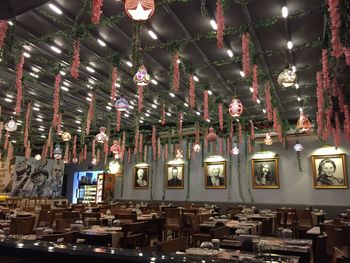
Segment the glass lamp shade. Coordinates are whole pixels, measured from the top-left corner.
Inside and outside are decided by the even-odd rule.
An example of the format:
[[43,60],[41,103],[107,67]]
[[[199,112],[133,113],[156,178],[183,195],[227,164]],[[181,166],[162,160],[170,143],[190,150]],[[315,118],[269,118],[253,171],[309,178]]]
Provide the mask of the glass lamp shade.
[[231,152],[232,152],[233,155],[238,155],[240,151],[239,148],[238,148],[236,143],[235,143]]
[[126,111],[128,109],[129,105],[128,101],[123,97],[121,97],[117,99],[114,105],[115,109],[118,111]]
[[229,106],[229,114],[233,117],[239,117],[243,112],[243,106],[240,100],[236,98],[233,98]]
[[215,132],[213,127],[210,127],[209,130],[209,134],[208,132],[207,138],[208,142],[215,142],[217,140],[217,136]]
[[270,135],[268,134],[270,133],[266,133],[266,136],[264,141],[266,145],[272,145],[273,143],[273,141]]
[[53,152],[53,155],[56,160],[61,160],[62,156],[62,151],[59,144],[56,144],[55,148]]
[[193,151],[195,152],[199,152],[201,149],[201,145],[200,147],[199,143],[195,143],[193,147]]
[[67,142],[71,140],[71,134],[68,132],[64,132],[62,135],[62,140],[65,142]]
[[289,87],[295,84],[297,79],[297,76],[295,72],[289,68],[289,65],[286,65],[286,67],[279,75],[277,80],[279,85],[283,87]]
[[296,128],[302,131],[309,131],[311,127],[311,123],[307,117],[305,116],[303,112],[300,112],[300,116],[296,126]]
[[17,124],[12,117],[11,117],[9,121],[5,124],[5,127],[6,131],[12,132],[16,131],[18,126]]
[[294,146],[294,150],[297,152],[301,152],[304,148],[303,148],[302,144],[298,143],[297,142]]
[[154,0],[126,0],[125,3],[125,10],[128,16],[137,21],[145,21],[150,18],[153,14],[155,10],[155,5]]
[[40,154],[36,154],[34,158],[36,159],[34,160],[41,160],[41,155]]
[[108,142],[108,137],[106,133],[104,132],[106,132],[106,128],[102,126],[103,127],[100,127],[99,131],[101,132],[99,133],[95,136],[96,143],[97,142],[103,144],[103,143]]
[[109,162],[108,171],[108,173],[112,174],[116,174],[121,172],[121,166],[118,160],[113,160]]
[[136,85],[139,86],[145,86],[149,84],[150,80],[150,76],[147,72],[147,70],[145,66],[143,65],[141,66],[140,66],[133,79]]

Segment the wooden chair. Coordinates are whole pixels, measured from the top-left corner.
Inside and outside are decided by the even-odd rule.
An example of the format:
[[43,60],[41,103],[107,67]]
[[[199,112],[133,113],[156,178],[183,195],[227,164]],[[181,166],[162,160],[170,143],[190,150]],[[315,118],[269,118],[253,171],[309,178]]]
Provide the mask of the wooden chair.
[[57,219],[55,222],[55,227],[56,231],[65,231],[65,230],[70,228],[71,224],[74,224],[76,220],[74,219],[64,219],[60,218],[62,219]]
[[232,218],[237,215],[241,213],[242,211],[242,207],[228,207],[227,214],[230,214]]
[[145,233],[146,223],[144,222],[136,222],[138,223],[134,223],[126,224],[122,225],[122,231],[123,235],[121,239],[120,240],[120,244],[122,248],[127,248],[134,249],[138,247],[141,247],[145,246]]
[[63,214],[63,219],[72,219],[79,220],[80,218],[80,212],[76,211],[63,211],[62,216]]
[[101,234],[83,233],[79,233],[78,237],[79,239],[83,239],[85,242],[83,243],[88,245],[95,246],[104,246],[106,247],[111,246],[112,242],[112,235],[110,234]]
[[27,217],[22,217],[12,218],[10,224],[10,234],[25,235],[32,234],[35,222],[35,217],[31,216]]
[[158,242],[162,242],[163,241],[163,237],[165,224],[165,218],[161,217],[162,218],[154,218],[145,222],[146,224],[146,230],[145,232],[147,236],[147,243],[150,244],[151,244],[152,239],[157,239]]
[[191,244],[192,236],[194,233],[198,233],[200,231],[199,226],[201,222],[200,221],[200,216],[196,214],[187,213],[183,213],[182,217],[183,219],[183,225],[182,232],[188,239],[188,244]]
[[114,215],[115,219],[119,220],[122,223],[133,223],[137,221],[137,214],[135,213],[129,213],[125,214],[123,213],[119,213]]
[[41,204],[41,209],[48,210],[52,209],[51,208],[51,205],[49,204]]
[[188,247],[187,242],[187,238],[184,236],[177,238],[170,240],[169,240],[162,242],[155,243],[155,246],[157,246],[159,252],[172,253],[176,252],[177,251],[185,251]]
[[228,227],[224,226],[220,226],[220,227],[211,228],[209,231],[209,233],[200,232],[198,233],[194,233],[192,236],[193,245],[196,246],[198,246],[198,242],[203,243],[201,242],[210,241],[213,239],[223,239],[230,234],[230,231]]
[[304,238],[308,230],[313,227],[313,223],[311,211],[308,209],[297,209],[295,210],[296,214],[296,218],[297,222],[296,229],[297,234],[296,232],[298,238]]
[[182,234],[182,226],[183,228],[182,215],[181,210],[177,208],[165,208],[164,211],[166,220],[165,227],[165,241],[167,238],[168,232],[170,229],[173,238],[179,236],[179,234]]
[[149,210],[152,212],[154,212],[159,213],[160,211],[159,204],[156,204],[152,203],[148,205]]
[[326,251],[328,255],[332,255],[333,251],[333,247],[338,247],[336,248],[341,249],[341,247],[350,247],[350,226],[346,225],[336,225],[325,224],[321,225],[321,231],[326,233],[327,236]]
[[37,223],[37,227],[46,226],[52,228],[54,220],[54,212],[50,210],[46,210],[42,209],[39,214],[38,220]]
[[85,223],[87,219],[88,225],[100,225],[101,223],[101,214],[98,212],[85,213],[87,212],[80,214],[82,215],[82,219]]
[[43,241],[47,241],[63,243],[70,244],[75,244],[77,240],[78,234],[78,232],[74,232],[68,232],[56,234],[43,235],[42,238]]

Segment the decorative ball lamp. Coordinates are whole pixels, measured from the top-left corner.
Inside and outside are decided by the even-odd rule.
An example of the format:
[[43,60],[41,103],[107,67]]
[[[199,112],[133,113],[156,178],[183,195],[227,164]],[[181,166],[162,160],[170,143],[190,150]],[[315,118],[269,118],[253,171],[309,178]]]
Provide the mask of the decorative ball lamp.
[[193,151],[197,153],[198,152],[202,149],[201,148],[200,144],[196,142],[193,147]]
[[145,21],[150,18],[153,14],[155,10],[155,5],[154,0],[126,0],[125,3],[125,10],[128,16],[137,21]]
[[114,105],[114,106],[117,111],[127,111],[127,110],[129,106],[129,104],[127,100],[122,96],[121,97],[117,99]]
[[56,160],[61,160],[62,156],[62,151],[59,144],[57,144],[56,143],[55,148],[53,152],[53,155]]
[[294,144],[294,149],[296,152],[300,152],[304,149],[302,145],[303,144],[301,144],[297,141],[295,145]]
[[147,86],[149,84],[150,80],[150,76],[147,72],[147,70],[145,66],[143,65],[141,65],[135,75],[133,79],[136,85],[139,86]]
[[121,172],[121,166],[118,160],[113,160],[109,162],[108,171],[108,173],[112,174],[116,174]]
[[97,158],[95,157],[93,157],[91,161],[92,166],[93,165],[96,165],[97,163]]
[[210,127],[209,130],[209,134],[208,132],[207,138],[208,142],[215,142],[217,140],[217,136],[215,132],[213,127]]
[[110,153],[111,151],[114,155],[115,159],[118,159],[120,157],[121,153],[121,148],[118,141],[116,139],[115,141],[114,139],[113,144],[110,148]]
[[36,158],[34,159],[38,161],[41,160],[41,155],[40,154],[36,154],[34,158]]
[[108,137],[106,133],[104,132],[106,132],[106,128],[102,126],[103,127],[100,127],[99,131],[101,132],[99,133],[95,136],[96,143],[97,142],[103,144],[106,142],[108,142]]
[[71,134],[68,132],[64,132],[62,135],[62,140],[65,142],[67,142],[71,140]]
[[264,141],[266,145],[272,145],[273,143],[273,141],[269,133],[266,133],[266,137],[265,137]]
[[311,122],[309,120],[304,114],[301,110],[299,119],[296,126],[297,130],[298,128],[301,132],[305,131],[309,131],[312,126],[311,127]]
[[296,73],[291,70],[288,63],[287,63],[285,68],[283,72],[280,73],[277,80],[279,85],[283,87],[289,87],[295,84],[297,79],[297,77]]
[[240,151],[239,152],[239,148],[238,148],[236,143],[234,143],[233,146],[232,151],[231,151],[233,155],[238,155]]
[[16,122],[14,120],[12,116],[9,121],[5,124],[5,127],[6,131],[12,132],[16,131],[18,126]]
[[233,98],[229,106],[229,114],[233,117],[239,117],[243,112],[243,106],[241,102],[238,98]]

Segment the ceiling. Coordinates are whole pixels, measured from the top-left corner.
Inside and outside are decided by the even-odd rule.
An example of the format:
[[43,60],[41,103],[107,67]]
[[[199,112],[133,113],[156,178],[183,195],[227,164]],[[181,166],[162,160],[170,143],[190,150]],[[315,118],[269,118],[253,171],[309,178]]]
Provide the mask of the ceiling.
[[[252,119],[257,122],[266,121],[264,91],[264,81],[259,80],[259,96],[261,104],[253,103],[250,82],[240,76],[241,66],[241,41],[239,29],[246,29],[250,32],[251,40],[259,70],[259,74],[271,83],[273,94],[282,118],[294,123],[298,119],[300,106],[308,116],[314,117],[316,109],[315,76],[320,67],[321,48],[325,35],[325,2],[318,0],[258,0],[247,1],[248,5],[240,5],[238,0],[233,1],[224,12],[227,33],[224,38],[224,48],[219,50],[210,22],[216,16],[216,1],[212,0],[203,1],[197,0],[186,1],[168,0],[159,2],[154,15],[143,25],[141,33],[141,43],[143,50],[148,51],[143,54],[143,62],[151,76],[158,84],[150,83],[145,92],[143,113],[141,117],[141,125],[157,124],[160,119],[160,97],[166,100],[167,122],[176,122],[177,112],[181,107],[184,112],[184,121],[190,123],[196,118],[203,119],[203,92],[199,89],[199,85],[209,85],[212,92],[210,99],[209,118],[212,123],[217,123],[215,100],[220,96],[224,98],[224,103],[228,105],[233,95],[238,95],[245,108],[243,117]],[[0,101],[3,117],[12,116],[15,105],[15,56],[22,48],[31,56],[25,59],[24,71],[24,100],[32,100],[39,110],[32,113],[32,136],[40,137],[47,134],[53,115],[54,74],[49,70],[59,63],[66,74],[63,78],[63,83],[70,91],[61,90],[61,111],[63,111],[63,126],[73,133],[77,132],[80,128],[89,104],[88,98],[92,86],[97,94],[95,131],[101,125],[108,123],[115,127],[116,114],[110,103],[110,77],[113,55],[120,54],[122,58],[119,68],[118,82],[122,86],[116,90],[125,95],[131,104],[136,105],[122,120],[122,126],[132,125],[137,105],[136,88],[132,80],[131,68],[127,64],[132,45],[132,20],[124,14],[124,1],[104,0],[103,11],[100,25],[91,25],[89,1],[54,0],[36,7],[44,1],[32,1],[33,9],[23,12],[31,7],[18,4],[16,13],[13,9],[1,10],[0,17],[7,18],[14,14],[20,14],[10,20],[15,24],[10,28],[15,31],[13,53],[0,65]],[[181,88],[174,98],[169,95],[170,71],[172,57],[168,50],[170,40],[184,44],[180,55],[181,65],[191,65],[199,80],[196,84],[196,109],[192,110],[184,105],[188,100],[188,76],[181,73]],[[69,38],[76,27],[75,19],[85,2],[87,6],[79,23],[85,23],[89,29],[81,41],[81,55],[80,76],[77,81],[71,77],[69,71],[72,58],[72,47]],[[299,88],[281,88],[276,81],[278,75],[283,69],[287,60],[292,65],[296,65]],[[288,18],[281,18],[281,9],[285,4],[290,12]],[[50,2],[54,4],[63,12],[60,16],[49,7]],[[52,44],[61,49],[63,53],[57,54],[51,50]],[[150,29],[159,37],[155,41],[148,33]],[[286,46],[288,40],[293,41],[293,48],[289,51]],[[4,97],[13,95],[12,102],[5,101]],[[94,67],[95,73],[88,72],[86,66]],[[227,49],[232,50],[234,55],[231,59],[227,53]],[[96,39],[102,39],[106,46],[101,46]],[[114,19],[118,19],[115,24],[108,23]],[[22,112],[27,108],[23,105]],[[33,67],[40,71],[33,71]]]

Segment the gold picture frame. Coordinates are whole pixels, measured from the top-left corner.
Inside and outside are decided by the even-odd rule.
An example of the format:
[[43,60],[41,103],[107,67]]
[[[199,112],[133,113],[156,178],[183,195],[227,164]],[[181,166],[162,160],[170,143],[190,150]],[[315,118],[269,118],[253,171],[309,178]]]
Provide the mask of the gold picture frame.
[[[221,160],[219,161],[206,161],[204,167],[204,171],[205,179],[204,177],[205,184],[205,188],[208,189],[226,189],[227,187],[226,165],[226,160]],[[217,176],[214,175],[217,174]]]
[[[149,166],[147,165],[136,165],[134,168],[133,185],[135,190],[136,189],[148,189],[149,187]],[[142,171],[144,172],[141,172]]]
[[[185,178],[184,173],[184,164],[166,164],[166,168],[164,181],[166,189],[183,189],[184,187],[184,182]],[[176,175],[175,173],[176,171]]]
[[279,189],[280,187],[279,176],[279,162],[278,158],[265,158],[261,159],[251,159],[252,179],[253,183],[252,184],[254,189]]
[[346,158],[346,154],[342,153],[342,154],[315,155],[311,156],[313,175],[314,189],[347,189],[348,187],[347,173]]

